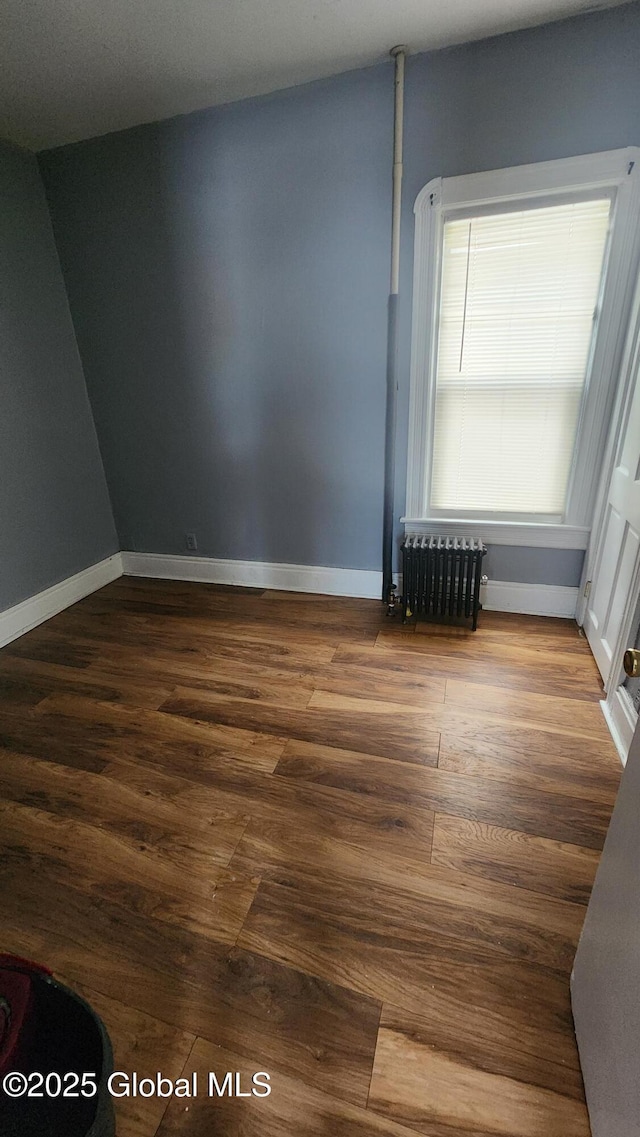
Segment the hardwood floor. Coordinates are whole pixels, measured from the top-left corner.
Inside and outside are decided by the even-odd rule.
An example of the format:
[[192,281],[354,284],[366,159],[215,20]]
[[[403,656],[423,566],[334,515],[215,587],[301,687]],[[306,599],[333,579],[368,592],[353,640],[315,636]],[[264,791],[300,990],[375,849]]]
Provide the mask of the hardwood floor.
[[[569,973],[621,770],[598,704],[601,685],[586,642],[571,622],[483,613],[477,633],[434,626],[402,627],[375,602],[122,578],[0,651],[0,852],[2,949],[39,959],[87,996],[108,1024],[119,1071],[201,1077],[196,1099],[118,1099],[118,1137],[465,1137],[589,1137],[569,1001]],[[271,1075],[271,1096],[208,1098],[208,1072],[237,1072],[244,1093],[258,1070]]]

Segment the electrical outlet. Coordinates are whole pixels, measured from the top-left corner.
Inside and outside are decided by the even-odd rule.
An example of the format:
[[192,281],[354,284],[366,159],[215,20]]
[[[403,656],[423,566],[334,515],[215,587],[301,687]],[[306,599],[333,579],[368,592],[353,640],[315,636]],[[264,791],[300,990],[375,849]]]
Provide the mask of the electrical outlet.
[[186,547],[188,551],[196,552],[198,548],[196,534],[194,533],[186,533],[185,536]]

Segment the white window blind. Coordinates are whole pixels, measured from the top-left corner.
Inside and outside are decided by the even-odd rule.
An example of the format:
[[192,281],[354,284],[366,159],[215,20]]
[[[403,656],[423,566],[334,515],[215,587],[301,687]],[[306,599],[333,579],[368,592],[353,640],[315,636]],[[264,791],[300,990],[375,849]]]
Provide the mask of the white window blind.
[[444,227],[430,507],[436,510],[555,515],[563,514],[599,293],[612,202],[608,198],[446,221]]

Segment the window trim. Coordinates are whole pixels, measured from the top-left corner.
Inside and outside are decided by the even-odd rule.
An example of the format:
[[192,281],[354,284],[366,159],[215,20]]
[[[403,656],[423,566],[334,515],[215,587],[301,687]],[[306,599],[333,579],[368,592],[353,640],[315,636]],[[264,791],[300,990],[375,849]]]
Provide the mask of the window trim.
[[[616,383],[607,382],[607,375],[618,375],[640,255],[640,148],[629,148],[431,181],[419,192],[415,205],[414,273],[406,511],[403,520],[406,530],[468,534],[479,532],[490,542],[546,547],[587,548]],[[614,195],[612,228],[605,270],[606,281],[580,422],[564,517],[557,520],[524,515],[511,521],[497,514],[445,517],[428,512],[434,415],[437,335],[436,329],[441,271],[442,236],[445,217],[462,211],[521,203],[547,204],[572,194],[583,195],[596,191]]]

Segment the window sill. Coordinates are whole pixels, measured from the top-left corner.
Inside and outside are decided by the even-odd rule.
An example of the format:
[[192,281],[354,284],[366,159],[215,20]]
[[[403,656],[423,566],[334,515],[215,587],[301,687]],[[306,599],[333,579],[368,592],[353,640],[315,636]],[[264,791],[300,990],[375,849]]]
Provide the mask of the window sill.
[[497,545],[574,549],[587,549],[591,528],[562,524],[548,524],[500,521],[463,520],[442,518],[432,519],[427,518],[417,519],[404,517],[400,519],[405,527],[405,532],[441,535],[478,536],[490,545]]

